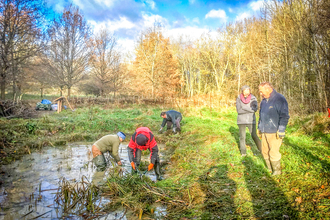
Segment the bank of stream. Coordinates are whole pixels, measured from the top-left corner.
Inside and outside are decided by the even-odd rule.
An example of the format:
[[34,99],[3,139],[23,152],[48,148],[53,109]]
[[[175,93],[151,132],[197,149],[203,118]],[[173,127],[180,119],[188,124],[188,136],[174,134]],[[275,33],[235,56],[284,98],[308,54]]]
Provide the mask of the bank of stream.
[[[0,220],[21,219],[35,219],[39,218],[56,219],[84,219],[79,212],[69,214],[65,212],[62,206],[56,203],[55,198],[58,191],[60,182],[65,180],[73,184],[85,180],[89,184],[95,184],[106,183],[109,172],[112,168],[111,163],[105,172],[96,172],[96,169],[92,162],[92,155],[90,149],[92,143],[71,143],[66,146],[58,147],[49,147],[25,156],[22,159],[1,167],[0,172],[2,183],[0,186]],[[130,212],[121,208],[114,211],[104,213],[99,219],[129,219]],[[127,147],[127,143],[120,145],[119,153],[122,160],[123,165],[121,170],[124,170],[123,175],[130,175],[131,168],[128,160]],[[99,196],[95,202],[102,211],[102,206],[106,207],[110,200],[107,196]],[[154,212],[155,216],[161,216],[165,214],[165,207],[156,207]],[[153,181],[157,180],[154,174],[155,173],[151,171],[145,174]],[[147,161],[149,157],[144,155],[143,160]],[[105,155],[108,161],[111,158],[107,155]],[[162,149],[162,145],[158,145]]]

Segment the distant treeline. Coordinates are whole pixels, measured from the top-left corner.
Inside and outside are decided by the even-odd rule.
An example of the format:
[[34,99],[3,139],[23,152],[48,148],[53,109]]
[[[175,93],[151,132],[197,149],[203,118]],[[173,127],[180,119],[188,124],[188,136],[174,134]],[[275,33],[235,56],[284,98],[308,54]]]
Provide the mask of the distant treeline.
[[224,27],[219,27],[217,35],[206,33],[196,40],[191,41],[184,37],[179,40],[165,38],[162,33],[162,25],[157,23],[141,33],[135,49],[134,59],[130,59],[117,48],[117,39],[105,29],[93,34],[90,27],[78,7],[70,5],[65,8],[62,15],[51,20],[47,20],[47,11],[41,7],[43,0],[0,0],[0,47],[1,51],[0,69],[1,99],[5,99],[5,93],[12,92],[16,98],[25,93],[43,91],[48,88],[58,88],[60,92],[67,90],[67,96],[77,93],[91,94],[102,97],[111,96],[133,95],[149,97],[153,100],[169,97],[212,97],[213,103],[224,101],[229,103],[235,100],[240,91],[241,86],[248,85],[253,89],[252,93],[257,95],[259,84],[264,81],[270,81],[276,90],[287,97],[291,110],[308,113],[319,111],[325,111],[330,99],[330,50],[330,1],[325,0],[289,1],[266,1],[258,16],[228,24]]

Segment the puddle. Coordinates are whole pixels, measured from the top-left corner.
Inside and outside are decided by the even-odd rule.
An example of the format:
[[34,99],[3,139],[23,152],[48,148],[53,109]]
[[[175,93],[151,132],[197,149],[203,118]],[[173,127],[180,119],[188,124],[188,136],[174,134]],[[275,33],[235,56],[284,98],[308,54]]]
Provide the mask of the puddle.
[[[82,217],[76,216],[66,216],[61,207],[57,207],[54,201],[55,194],[59,185],[59,182],[63,177],[70,182],[79,181],[85,176],[91,182],[92,180],[96,182],[106,179],[107,172],[96,172],[96,169],[90,161],[92,160],[91,147],[92,143],[72,143],[65,147],[45,148],[40,152],[36,152],[25,156],[20,160],[8,165],[2,166],[0,170],[0,177],[3,183],[0,187],[0,220],[45,218],[43,219],[83,219]],[[127,172],[131,173],[131,167],[129,162],[126,143],[120,145],[119,153],[124,167]],[[115,212],[110,213],[98,219],[127,219],[124,215],[124,211],[120,210]],[[156,177],[153,170],[145,174],[155,181]],[[109,199],[102,197],[101,204],[109,203]],[[142,161],[148,161],[149,156],[142,156]],[[163,208],[159,206],[158,210],[160,213],[164,212]],[[160,149],[164,146],[158,145]]]

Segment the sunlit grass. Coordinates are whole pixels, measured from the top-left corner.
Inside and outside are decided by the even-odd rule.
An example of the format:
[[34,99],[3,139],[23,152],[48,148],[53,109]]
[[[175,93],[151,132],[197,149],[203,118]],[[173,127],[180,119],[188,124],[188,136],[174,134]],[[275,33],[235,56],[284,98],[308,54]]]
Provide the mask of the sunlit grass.
[[[138,191],[140,194],[130,197],[129,193],[124,195],[116,193],[113,201],[122,201],[129,205],[133,211],[141,210],[145,213],[151,212],[151,207],[155,201],[167,206],[167,217],[173,219],[184,216],[188,218],[210,219],[214,218],[227,219],[238,219],[242,218],[259,219],[269,218],[274,219],[285,219],[289,217],[293,219],[330,219],[330,189],[329,185],[330,161],[330,154],[328,134],[312,133],[307,134],[306,129],[302,129],[302,124],[309,124],[308,119],[297,120],[293,118],[288,127],[286,136],[281,147],[283,172],[281,176],[272,177],[265,167],[264,162],[250,135],[247,135],[247,157],[241,157],[238,146],[239,136],[235,109],[186,108],[180,110],[183,114],[182,133],[174,135],[158,134],[158,130],[162,121],[159,115],[163,109],[137,106],[125,109],[116,108],[112,109],[103,109],[100,105],[77,110],[73,112],[69,110],[36,119],[25,120],[21,119],[6,120],[0,119],[5,128],[0,133],[3,140],[6,139],[8,145],[16,147],[24,152],[27,146],[36,148],[61,140],[69,142],[82,140],[93,141],[105,134],[121,131],[128,133],[128,139],[138,126],[148,126],[154,133],[157,141],[166,144],[163,159],[166,165],[162,168],[166,175],[166,179],[156,183],[147,182],[151,187],[159,192],[161,196],[153,193],[150,202],[140,201],[151,193],[147,190]],[[118,178],[116,184],[128,186],[124,179]],[[139,203],[138,208],[131,207]]]

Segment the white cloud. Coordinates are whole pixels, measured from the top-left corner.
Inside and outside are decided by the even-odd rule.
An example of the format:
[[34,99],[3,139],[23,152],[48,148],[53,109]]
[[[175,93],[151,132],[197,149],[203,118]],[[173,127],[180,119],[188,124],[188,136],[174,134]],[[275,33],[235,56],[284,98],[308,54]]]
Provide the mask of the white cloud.
[[251,17],[251,14],[249,12],[246,12],[239,14],[236,18],[235,20],[238,21],[244,20],[245,19]]
[[156,7],[156,3],[152,0],[147,0],[145,1],[148,6],[152,9],[154,10]]
[[189,0],[189,4],[191,5],[195,3],[195,0]]
[[257,0],[259,1],[254,1],[249,4],[249,7],[254,11],[258,11],[262,8],[265,1],[263,0]]
[[198,17],[196,17],[192,20],[194,23],[198,23],[199,25],[200,22]]
[[205,15],[205,18],[219,18],[225,20],[226,20],[226,15],[225,11],[221,9],[217,10],[213,10],[215,9],[212,10]]
[[231,8],[228,8],[228,10],[231,14],[232,13],[235,11]]
[[116,30],[123,29],[131,29],[135,27],[135,24],[131,22],[125,17],[121,16],[119,20],[115,20],[113,21],[109,20],[101,22],[97,22],[93,20],[89,20],[88,22],[94,27],[94,32],[98,32],[100,29],[105,28],[111,32],[115,32]]
[[132,39],[126,38],[119,38],[117,41],[117,47],[121,53],[126,54],[126,55],[132,53],[134,50],[136,45],[136,41]]
[[142,30],[143,30],[143,28],[153,27],[155,23],[155,22],[159,22],[164,27],[168,27],[169,25],[167,19],[162,17],[163,16],[158,15],[143,13],[142,12],[143,22],[142,20],[143,25],[139,28]]

